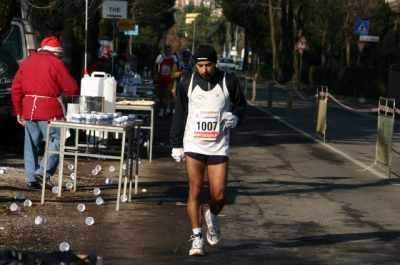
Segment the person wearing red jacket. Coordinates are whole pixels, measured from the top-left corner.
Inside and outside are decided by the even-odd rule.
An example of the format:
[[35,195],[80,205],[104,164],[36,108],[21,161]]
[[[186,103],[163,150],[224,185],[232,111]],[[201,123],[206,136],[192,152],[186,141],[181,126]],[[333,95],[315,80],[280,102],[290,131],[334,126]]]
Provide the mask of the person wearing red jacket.
[[32,188],[42,188],[43,176],[46,176],[46,188],[52,188],[52,184],[50,178],[55,172],[58,166],[59,158],[58,154],[49,154],[47,157],[48,164],[46,174],[44,174],[44,160],[43,158],[39,167],[38,163],[38,154],[42,140],[48,141],[48,150],[60,150],[60,128],[51,128],[49,139],[44,139],[46,136],[48,120],[61,120],[65,115],[65,108],[61,98],[63,92],[68,98],[79,94],[79,88],[76,81],[70,74],[61,59],[63,54],[63,49],[60,42],[55,36],[44,38],[41,44],[41,49],[34,55],[23,62],[16,74],[13,81],[11,93],[14,109],[17,116],[18,123],[25,127],[24,154],[24,166],[25,170],[27,187]]
[[170,45],[166,45],[164,48],[164,54],[159,54],[156,59],[154,66],[154,74],[155,72],[154,78],[158,85],[159,95],[159,104],[160,108],[159,112],[158,117],[167,117],[171,115],[171,109],[170,109],[172,94],[173,82],[175,81],[171,77],[171,71],[175,63],[177,63],[177,59],[175,55],[172,54],[172,49]]

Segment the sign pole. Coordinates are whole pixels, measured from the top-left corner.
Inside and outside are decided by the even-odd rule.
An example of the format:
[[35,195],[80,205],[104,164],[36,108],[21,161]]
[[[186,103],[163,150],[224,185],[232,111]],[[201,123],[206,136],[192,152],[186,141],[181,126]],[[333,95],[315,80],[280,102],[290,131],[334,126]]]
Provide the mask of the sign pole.
[[299,71],[298,78],[297,87],[300,88],[301,73],[302,69],[302,62],[303,50],[299,50],[300,56],[300,62]]
[[85,46],[84,63],[84,68],[86,72],[87,66],[87,47],[88,31],[88,0],[86,0],[85,3]]
[[300,54],[300,62],[298,75],[296,84],[298,88],[299,87],[300,87],[301,74],[302,68],[302,60],[303,52],[304,50],[308,50],[309,48],[307,44],[306,40],[304,36],[301,36],[301,37],[295,46],[295,50],[298,50]]

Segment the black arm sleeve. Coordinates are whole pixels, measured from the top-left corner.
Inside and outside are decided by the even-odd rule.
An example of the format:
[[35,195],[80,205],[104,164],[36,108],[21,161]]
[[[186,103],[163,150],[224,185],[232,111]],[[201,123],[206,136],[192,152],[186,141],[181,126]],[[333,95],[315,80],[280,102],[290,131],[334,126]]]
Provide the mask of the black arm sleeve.
[[244,117],[246,108],[247,106],[247,102],[245,96],[242,91],[238,80],[235,75],[229,74],[226,75],[226,80],[227,88],[229,93],[232,106],[232,113],[236,116],[237,116],[239,120],[238,122],[240,125],[240,123]]

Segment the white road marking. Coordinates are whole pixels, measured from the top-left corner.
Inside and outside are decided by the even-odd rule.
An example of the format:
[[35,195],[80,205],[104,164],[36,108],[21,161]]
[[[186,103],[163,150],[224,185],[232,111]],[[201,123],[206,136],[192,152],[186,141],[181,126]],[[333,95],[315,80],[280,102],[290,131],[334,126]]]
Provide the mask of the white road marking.
[[325,143],[311,135],[305,132],[289,123],[268,111],[258,106],[254,105],[251,105],[262,111],[268,114],[279,121],[284,123],[287,126],[301,134],[306,137],[314,141],[319,143],[325,147],[326,148],[340,155],[345,158],[375,175],[383,179],[388,179],[387,175],[377,171],[370,166],[368,166],[349,155]]

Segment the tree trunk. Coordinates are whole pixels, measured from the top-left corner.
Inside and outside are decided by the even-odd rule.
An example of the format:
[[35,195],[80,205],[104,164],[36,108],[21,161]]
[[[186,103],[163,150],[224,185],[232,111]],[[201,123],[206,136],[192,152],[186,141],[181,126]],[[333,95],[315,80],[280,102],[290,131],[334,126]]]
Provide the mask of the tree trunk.
[[326,27],[323,31],[322,35],[321,52],[321,66],[326,66],[327,62],[327,31]]
[[272,63],[273,75],[273,79],[275,79],[276,74],[277,76],[279,61],[278,63],[277,47],[275,37],[276,34],[275,29],[274,17],[273,2],[272,0],[268,0],[269,8],[270,29],[271,33],[271,37],[270,37],[272,49]]

